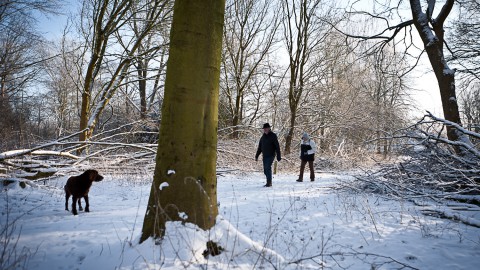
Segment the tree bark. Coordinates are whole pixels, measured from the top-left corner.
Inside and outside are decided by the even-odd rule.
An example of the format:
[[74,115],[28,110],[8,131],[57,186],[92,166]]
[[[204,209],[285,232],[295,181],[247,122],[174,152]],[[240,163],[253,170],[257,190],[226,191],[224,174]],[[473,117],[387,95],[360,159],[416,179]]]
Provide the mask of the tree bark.
[[165,222],[170,221],[181,221],[194,223],[204,230],[213,227],[218,212],[216,190],[216,150],[217,140],[219,81],[225,0],[176,0],[174,6],[174,12],[170,40],[170,50],[166,77],[164,102],[162,108],[162,118],[159,135],[159,140],[155,171],[140,241],[142,242],[150,237],[161,237],[165,232]]

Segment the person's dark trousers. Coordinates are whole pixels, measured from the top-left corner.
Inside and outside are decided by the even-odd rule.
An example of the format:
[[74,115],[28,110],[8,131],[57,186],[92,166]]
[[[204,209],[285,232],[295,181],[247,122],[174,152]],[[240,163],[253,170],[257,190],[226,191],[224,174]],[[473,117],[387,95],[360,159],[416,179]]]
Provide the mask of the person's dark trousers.
[[299,180],[303,180],[303,176],[305,167],[307,162],[308,162],[310,171],[310,180],[313,181],[314,181],[315,177],[314,172],[313,160],[305,161],[307,160],[302,160],[301,162],[301,166],[300,171]]
[[267,156],[269,157],[264,156],[263,159],[263,163],[264,173],[267,179],[267,183],[266,184],[267,186],[271,186],[272,184],[272,165],[275,157],[273,156]]

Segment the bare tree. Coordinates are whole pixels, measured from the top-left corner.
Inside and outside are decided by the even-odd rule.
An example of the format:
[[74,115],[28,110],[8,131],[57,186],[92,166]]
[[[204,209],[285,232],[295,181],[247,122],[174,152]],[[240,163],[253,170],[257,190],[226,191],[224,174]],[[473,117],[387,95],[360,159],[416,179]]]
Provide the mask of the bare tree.
[[[158,21],[164,14],[164,7],[169,2],[161,0],[150,2],[144,4],[146,14],[145,23],[138,33],[133,33],[125,26],[128,21],[134,18],[133,14],[139,10],[133,9],[135,1],[124,0],[120,1],[100,0],[86,0],[82,14],[82,32],[87,42],[86,46],[89,57],[89,62],[86,68],[82,93],[82,104],[80,116],[80,141],[84,141],[91,137],[94,129],[106,107],[118,89],[121,88],[129,74],[129,69],[140,47],[148,35],[158,25]],[[122,44],[120,51],[113,44]]]
[[390,46],[386,46],[380,53],[375,55],[370,64],[365,66],[368,68],[372,65],[371,72],[366,73],[370,80],[365,80],[367,88],[373,102],[373,112],[374,120],[372,124],[376,130],[376,135],[377,153],[381,154],[382,148],[385,156],[390,150],[390,140],[381,139],[392,135],[394,131],[402,127],[407,121],[405,120],[408,97],[407,91],[409,88],[407,85],[408,78],[405,72],[410,68],[401,56],[396,55]]
[[[472,83],[469,90],[463,92],[460,96],[460,101],[462,109],[463,118],[467,129],[475,132],[480,134],[480,83]],[[478,138],[476,141],[478,142]]]
[[336,32],[330,32],[325,37],[311,57],[310,64],[312,72],[305,90],[305,94],[300,103],[297,115],[297,128],[307,132],[317,139],[317,147],[326,154],[339,155],[355,154],[357,156],[365,150],[372,152],[374,149],[385,154],[390,151],[390,142],[382,139],[394,130],[402,126],[405,122],[405,112],[408,105],[407,84],[408,76],[404,74],[409,67],[402,58],[394,54],[391,48],[385,48],[382,54],[368,54],[371,44],[363,43],[359,45],[349,41],[346,37]]
[[459,5],[459,14],[454,24],[453,30],[448,37],[448,45],[451,55],[449,59],[456,68],[459,75],[460,82],[459,86],[460,92],[459,98],[460,102],[461,112],[467,129],[480,133],[480,90],[479,92],[480,79],[480,19],[478,15],[480,11],[480,3],[477,1],[467,0],[465,1],[458,1]]
[[[358,117],[360,113],[356,110],[357,104],[365,99],[359,97],[360,90],[358,82],[362,81],[364,71],[356,65],[353,49],[349,44],[345,42],[345,38],[336,33],[329,33],[328,35],[313,55],[312,77],[311,90],[303,99],[298,117],[298,122],[297,126],[313,135],[318,136],[318,150],[327,151],[337,142],[335,138],[344,138],[347,133],[343,132],[336,132],[335,129],[340,129],[344,130],[348,125],[352,128],[357,125],[358,121],[352,117]],[[355,78],[356,85],[351,81]],[[361,137],[359,133],[357,137]]]
[[[221,76],[222,80],[221,89],[224,97],[226,110],[229,120],[229,124],[234,127],[233,138],[239,138],[238,126],[244,124],[244,120],[251,123],[257,115],[255,108],[258,106],[259,96],[254,94],[261,94],[261,92],[255,92],[255,88],[261,81],[265,82],[266,78],[264,71],[269,60],[268,55],[272,53],[272,47],[276,41],[276,33],[280,24],[278,8],[272,0],[241,0],[239,1],[229,0],[226,5],[226,11],[224,33],[224,41],[222,63],[222,72]],[[248,110],[252,110],[255,112],[246,116]],[[253,107],[247,106],[248,103],[252,103]]]
[[479,1],[469,0],[464,1],[458,1],[459,13],[458,17],[453,24],[454,26],[452,30],[447,37],[448,41],[448,46],[452,55],[448,58],[456,68],[460,75],[460,78],[467,88],[472,81],[480,82],[480,18],[478,15],[480,11],[480,5]]
[[48,96],[47,101],[49,105],[47,110],[54,119],[51,128],[55,130],[56,137],[60,137],[74,132],[78,127],[80,111],[80,105],[81,101],[78,94],[82,92],[82,85],[81,83],[83,76],[82,72],[86,63],[84,58],[79,49],[81,42],[69,39],[65,33],[58,46],[53,46],[47,53],[49,57],[56,56],[44,64],[44,69],[46,73],[46,77],[44,83],[48,91]]
[[290,114],[287,134],[285,141],[285,152],[289,154],[291,146],[297,119],[297,115],[300,103],[304,97],[308,80],[312,73],[311,66],[309,62],[312,54],[325,37],[326,29],[326,24],[321,24],[323,17],[328,16],[329,8],[321,16],[320,12],[322,8],[326,8],[321,0],[298,0],[294,1],[288,0],[282,1],[282,12],[283,34],[289,59],[288,69],[289,73],[288,97]]
[[[357,15],[366,16],[371,19],[380,21],[387,24],[387,27],[378,33],[371,35],[358,35],[346,34],[350,37],[365,40],[380,40],[379,46],[374,48],[383,49],[387,43],[392,42],[395,44],[402,43],[405,51],[405,55],[409,55],[409,50],[416,48],[409,30],[414,26],[423,44],[423,49],[418,57],[425,51],[436,77],[439,87],[444,116],[446,120],[461,125],[461,123],[456,92],[455,75],[455,70],[451,69],[448,64],[445,57],[445,22],[450,14],[455,3],[455,0],[448,0],[444,2],[438,12],[434,12],[436,7],[437,1],[433,0],[425,1],[424,5],[418,0],[410,0],[411,19],[406,20],[401,17],[401,22],[394,25],[390,25],[390,16],[398,13],[400,2],[396,5],[392,5],[391,1],[381,5],[382,10],[374,13],[353,11],[352,15]],[[452,125],[447,125],[447,134],[449,139],[453,141],[464,140],[468,141],[468,138]],[[456,147],[457,153],[463,153],[462,148]],[[404,33],[403,38],[399,33]]]
[[106,0],[84,0],[81,17],[83,23],[81,25],[90,58],[84,77],[84,82],[82,92],[82,102],[80,116],[80,123],[79,130],[82,131],[79,138],[80,141],[84,141],[92,136],[94,123],[89,121],[91,118],[91,109],[94,92],[93,89],[100,73],[105,56],[107,48],[114,34],[124,22],[127,16],[127,12],[131,7],[134,2],[124,0],[119,2]]
[[0,119],[0,135],[2,138],[2,144],[10,142],[14,135],[16,143],[21,143],[26,136],[25,129],[27,123],[29,119],[29,107],[27,103],[28,95],[26,91],[36,79],[41,70],[41,64],[46,60],[41,58],[41,49],[43,42],[42,38],[35,30],[35,20],[34,12],[46,14],[54,11],[57,1],[50,0],[27,0],[23,1],[0,1],[0,113],[2,116]]
[[36,20],[33,14],[34,11],[43,13],[44,14],[53,14],[58,10],[59,4],[59,0],[24,0],[20,1],[0,1],[0,27],[4,29],[9,27],[9,23],[13,21],[17,20],[21,18],[31,22]]
[[[155,9],[162,9],[162,15],[157,17],[157,21],[153,27],[143,39],[139,46],[134,58],[133,65],[137,74],[138,90],[140,102],[140,115],[142,119],[145,119],[148,111],[154,101],[160,87],[159,82],[165,73],[166,61],[166,56],[168,48],[168,35],[170,28],[171,20],[171,16],[173,1],[168,0],[158,1],[163,2],[159,7],[155,7],[151,1],[137,1],[132,8],[132,20],[127,21],[136,38],[142,38],[142,34],[146,27],[151,27],[151,21],[152,13],[159,12]],[[147,89],[149,81],[152,88],[149,95]],[[129,45],[121,43],[127,51]],[[121,36],[117,38],[121,41]]]

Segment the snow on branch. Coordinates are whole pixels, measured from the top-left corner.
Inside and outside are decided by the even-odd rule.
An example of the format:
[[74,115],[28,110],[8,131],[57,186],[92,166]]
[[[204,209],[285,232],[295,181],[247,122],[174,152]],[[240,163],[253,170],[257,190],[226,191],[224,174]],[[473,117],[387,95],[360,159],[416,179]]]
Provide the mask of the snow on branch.
[[[428,113],[417,123],[406,129],[398,131],[390,140],[396,140],[401,155],[399,161],[389,164],[379,164],[375,171],[369,171],[357,176],[354,183],[345,183],[343,189],[349,189],[355,192],[370,192],[391,198],[413,201],[421,200],[423,204],[416,204],[424,208],[424,214],[433,214],[441,218],[446,218],[458,221],[468,225],[478,227],[480,221],[469,218],[467,214],[461,212],[460,208],[474,209],[479,212],[478,200],[480,193],[480,156],[478,150],[472,142],[478,142],[479,134],[468,130],[459,125],[439,118]],[[451,141],[445,138],[445,125],[454,126],[468,141]],[[468,150],[473,155],[459,155],[454,151],[453,146],[460,146]],[[442,208],[434,207],[434,205],[449,205]],[[461,205],[458,209],[450,207],[450,205]]]
[[[437,141],[449,145],[459,147],[464,151],[461,152],[467,152],[474,155],[476,159],[480,159],[480,152],[472,143],[470,138],[480,139],[480,134],[468,130],[464,128],[458,124],[447,120],[436,117],[434,115],[427,111],[428,114],[423,118],[428,117],[434,121],[440,123],[445,126],[451,126],[455,128],[457,132],[462,133],[458,136],[460,140],[452,141],[445,137],[441,136],[441,133],[434,135],[429,134],[421,130],[420,131],[431,140]],[[422,121],[418,123],[418,124],[422,124]]]
[[443,124],[449,125],[454,127],[459,131],[467,135],[480,139],[480,134],[473,132],[464,128],[456,123],[440,118],[436,117],[431,113],[428,110],[427,112],[429,117],[434,120],[440,122],[445,123]]
[[79,157],[70,153],[66,152],[55,151],[41,150],[36,150],[32,152],[31,151],[30,155],[41,156],[57,156],[66,157],[72,159],[79,159]]
[[77,132],[67,136],[61,138],[55,141],[46,143],[36,147],[30,149],[14,150],[1,153],[0,154],[0,162],[3,162],[4,160],[26,155],[30,154],[35,151],[51,147],[56,145],[63,141],[67,140],[75,136],[77,136],[81,133],[87,130],[88,129],[84,129],[84,130]]
[[[74,170],[74,167],[88,165],[90,161],[95,160],[96,167],[103,167],[111,171],[142,168],[150,168],[154,162],[157,147],[155,129],[150,127],[145,121],[130,123],[118,128],[101,132],[87,141],[79,141],[75,138],[86,129],[61,138],[43,143],[29,149],[22,149],[7,151],[0,154],[0,169],[2,173],[2,179],[7,179],[4,177],[16,177],[24,180],[28,179],[36,181],[53,177]],[[82,155],[76,155],[76,148],[88,148]]]

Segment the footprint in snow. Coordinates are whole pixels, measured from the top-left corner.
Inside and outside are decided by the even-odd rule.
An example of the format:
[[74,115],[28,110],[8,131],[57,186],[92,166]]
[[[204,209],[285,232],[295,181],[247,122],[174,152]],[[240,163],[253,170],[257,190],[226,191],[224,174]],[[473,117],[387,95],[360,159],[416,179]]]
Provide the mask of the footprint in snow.
[[407,255],[405,259],[409,261],[413,261],[418,259],[416,257],[412,255],[408,255],[408,257]]

